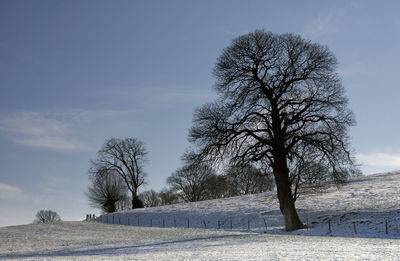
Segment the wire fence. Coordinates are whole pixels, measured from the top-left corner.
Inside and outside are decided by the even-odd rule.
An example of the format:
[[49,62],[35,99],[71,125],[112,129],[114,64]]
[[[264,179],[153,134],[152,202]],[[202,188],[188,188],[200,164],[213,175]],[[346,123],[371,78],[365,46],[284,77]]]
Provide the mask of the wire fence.
[[[232,230],[265,233],[274,233],[279,230],[281,231],[284,229],[282,225],[278,226],[271,224],[267,217],[252,216],[244,217],[213,218],[185,217],[181,216],[177,217],[172,217],[168,216],[164,217],[149,217],[138,215],[124,215],[107,214],[97,217],[93,215],[87,216],[87,220],[101,223],[134,226],[144,227],[177,228],[191,228],[214,229]],[[397,238],[400,238],[400,222],[399,218],[381,218],[377,220],[361,219],[343,220],[333,217],[325,217],[310,221],[306,220],[306,226],[302,234],[306,234],[304,231],[314,230],[314,232],[310,231],[309,235],[342,235],[347,236],[351,235],[355,236],[359,235],[363,236],[368,235],[385,235]]]

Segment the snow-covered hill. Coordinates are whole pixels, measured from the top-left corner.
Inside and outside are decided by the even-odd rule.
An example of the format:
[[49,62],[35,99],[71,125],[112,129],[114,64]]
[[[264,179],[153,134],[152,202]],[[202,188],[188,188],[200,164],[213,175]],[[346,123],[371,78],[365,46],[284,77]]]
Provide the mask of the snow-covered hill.
[[157,228],[153,228],[103,224],[87,222],[59,222],[51,224],[27,225],[21,226],[0,228],[0,260],[145,260],[271,260],[397,260],[400,255],[400,240],[388,239],[376,239],[329,237],[314,237],[235,232],[220,230]]
[[183,227],[232,230],[279,234],[286,234],[315,235],[322,236],[326,235],[360,237],[400,238],[400,171],[395,171],[354,178],[340,188],[333,185],[320,188],[308,189],[297,201],[296,206],[303,222],[310,228],[289,233],[283,230],[283,220],[275,193],[272,192],[206,201],[133,210],[105,215],[97,218],[98,222],[150,227]]
[[87,222],[59,222],[51,224],[28,225],[0,228],[0,260],[145,260],[271,260],[397,260],[400,255],[400,240],[388,239],[376,239],[329,237],[314,237],[235,232],[220,230],[188,229],[176,228],[153,228],[103,224]]
[[[296,203],[302,220],[311,227],[300,231],[284,232],[282,219],[274,193],[267,193],[193,203],[150,208],[106,215],[101,217],[102,222],[129,224],[129,225],[104,224],[95,222],[61,222],[46,224],[17,226],[0,228],[0,260],[109,260],[113,259],[124,260],[397,260],[400,255],[399,205],[400,193],[400,171],[366,176],[353,179],[347,184],[339,188],[330,186],[309,191]],[[248,233],[248,229],[252,232],[265,232],[264,219],[268,227],[266,233]],[[346,237],[321,237],[316,235],[348,236]],[[189,219],[189,228],[158,228],[163,226],[168,227],[187,227]],[[388,230],[386,235],[386,220],[388,224]],[[307,235],[313,236],[296,236],[296,234]],[[329,233],[329,222],[332,228]],[[221,226],[218,230],[218,220]]]

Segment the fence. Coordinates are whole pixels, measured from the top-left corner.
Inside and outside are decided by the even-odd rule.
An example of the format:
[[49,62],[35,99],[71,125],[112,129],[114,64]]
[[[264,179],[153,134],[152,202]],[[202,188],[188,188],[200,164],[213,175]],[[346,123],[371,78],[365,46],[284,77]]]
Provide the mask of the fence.
[[[356,235],[360,233],[360,228],[362,228],[363,229],[362,234],[365,234],[365,230],[367,229],[371,230],[371,227],[376,229],[374,230],[383,233],[383,230],[386,235],[392,234],[393,235],[400,235],[399,232],[400,232],[399,227],[399,222],[395,222],[398,220],[394,220],[384,219],[384,220],[380,222],[376,222],[372,224],[370,220],[353,220],[345,223],[345,226],[347,223],[347,229],[349,229],[349,223],[353,234]],[[331,220],[328,220],[326,223],[328,229],[328,233],[331,234],[335,233],[335,229],[339,230],[339,234],[343,229],[343,223],[335,223],[336,227],[333,225]],[[369,224],[367,225],[364,224]]]
[[[239,222],[235,224],[233,221],[233,218],[222,220],[216,220],[214,225],[212,221],[204,219],[193,218],[192,220],[189,218],[157,218],[155,219],[151,218],[143,219],[139,216],[132,217],[132,216],[103,215],[93,219],[88,218],[97,222],[110,224],[127,225],[131,226],[154,227],[159,227],[166,228],[164,227],[185,228],[196,228],[213,229],[217,229],[244,230],[251,230],[254,220],[250,218],[246,220],[245,225],[242,225],[243,219]],[[266,218],[262,219],[266,232],[268,228]]]
[[[92,216],[92,220],[103,223],[124,225],[146,227],[158,227],[163,228],[167,227],[174,228],[191,228],[218,229],[242,231],[247,231],[263,233],[276,233],[283,230],[283,224],[277,225],[276,221],[270,220],[266,217],[262,217],[253,215],[248,217],[243,216],[239,217],[230,217],[222,219],[214,218],[200,218],[196,216],[189,217],[179,216],[172,217],[168,216],[149,217],[144,215],[131,215],[117,213],[119,214],[107,214],[97,217]],[[400,238],[400,224],[399,219],[394,219],[384,218],[379,221],[374,222],[367,219],[355,219],[342,222],[337,219],[326,218],[317,222],[315,219],[309,225],[309,220],[305,219],[307,225],[305,230],[299,230],[294,234],[313,235],[359,236],[375,237],[373,235],[386,235],[390,237]]]

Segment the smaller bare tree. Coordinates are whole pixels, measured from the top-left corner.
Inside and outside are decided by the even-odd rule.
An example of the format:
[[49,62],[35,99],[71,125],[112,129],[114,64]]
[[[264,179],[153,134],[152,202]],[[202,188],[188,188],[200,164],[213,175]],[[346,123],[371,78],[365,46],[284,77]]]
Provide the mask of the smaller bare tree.
[[61,221],[61,219],[57,212],[50,210],[41,210],[36,213],[36,214],[34,222],[36,224],[46,223],[55,222]]
[[92,161],[92,165],[107,169],[114,172],[122,178],[131,194],[132,206],[133,209],[143,207],[143,203],[138,196],[138,189],[146,183],[146,174],[144,171],[144,165],[147,160],[147,151],[144,146],[144,143],[134,138],[118,139],[120,138],[112,138],[107,140],[100,150],[98,152],[98,157],[96,161]]
[[214,170],[208,165],[202,163],[200,164],[196,164],[186,165],[182,167],[177,170],[169,177],[168,176],[167,182],[171,187],[173,191],[179,192],[179,197],[183,200],[187,202],[191,202],[200,201],[204,200],[209,199],[209,194],[207,189],[208,181],[211,177],[216,175]]
[[170,190],[166,188],[163,188],[159,193],[160,198],[162,207],[163,206],[166,205],[168,205],[180,203],[180,200],[176,192]]
[[161,204],[161,200],[159,195],[156,191],[152,190],[147,190],[149,191],[145,191],[139,194],[139,198],[143,201],[145,207],[151,207],[160,206]]
[[222,198],[228,196],[229,196],[229,185],[227,182],[227,177],[224,175],[211,175],[206,181],[207,185],[207,189],[206,190],[208,199],[213,199]]
[[93,165],[89,171],[89,176],[92,184],[88,187],[88,191],[85,193],[90,203],[93,207],[101,209],[104,213],[111,213],[123,208],[127,199],[127,191],[126,186],[124,182],[121,177],[117,175],[110,170],[105,168],[100,168],[96,165]]
[[264,172],[259,169],[254,167],[250,165],[244,166],[235,165],[228,168],[226,175],[227,183],[227,187],[229,191],[229,196],[234,196],[259,193],[271,190],[274,188],[274,181],[271,173]]

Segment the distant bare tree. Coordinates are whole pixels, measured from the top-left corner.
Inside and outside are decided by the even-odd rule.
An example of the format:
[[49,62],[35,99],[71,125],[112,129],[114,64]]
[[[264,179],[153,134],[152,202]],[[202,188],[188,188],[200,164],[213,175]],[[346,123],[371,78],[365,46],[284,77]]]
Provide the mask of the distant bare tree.
[[194,164],[190,165],[186,165],[182,167],[177,170],[169,177],[168,176],[167,182],[171,187],[173,191],[178,192],[179,197],[186,202],[191,202],[200,201],[204,200],[209,199],[209,194],[207,190],[208,181],[211,177],[216,175],[214,170],[209,165],[203,164]]
[[260,30],[236,38],[221,54],[214,69],[214,74],[217,80],[215,88],[220,98],[215,102],[207,104],[195,111],[194,124],[190,132],[190,139],[198,149],[197,154],[212,160],[225,161],[229,158],[232,162],[244,165],[254,163],[266,165],[274,175],[281,212],[284,218],[285,228],[289,231],[304,227],[297,213],[295,206],[296,196],[294,192],[296,181],[289,168],[292,162],[301,162],[310,157],[328,168],[335,181],[341,181],[357,172],[350,150],[348,131],[355,121],[352,113],[347,106],[348,102],[336,70],[337,64],[336,58],[328,48],[304,39],[298,35],[286,34],[278,35]]
[[243,166],[238,166],[236,165],[229,168],[226,174],[227,184],[229,191],[229,195],[234,196],[259,193],[271,190],[274,188],[274,182],[272,177],[272,173],[265,173],[251,165]]
[[145,207],[151,207],[160,206],[161,204],[161,200],[159,195],[156,191],[152,190],[147,190],[149,191],[145,191],[139,194],[139,198],[143,201]]
[[120,209],[121,210],[125,207],[125,203],[128,198],[127,195],[127,189],[125,183],[119,175],[113,173],[113,171],[103,167],[99,167],[98,165],[93,165],[89,171],[89,175],[91,183],[89,187],[87,192],[85,193],[90,203],[93,207],[101,209],[104,213],[111,213],[116,211]]
[[219,175],[213,174],[215,175],[210,175],[205,182],[206,182],[206,190],[205,188],[206,195],[205,199],[214,199],[221,198],[229,196],[229,189],[230,189],[228,181],[226,176],[224,175]]
[[61,221],[61,219],[57,212],[50,210],[41,210],[36,213],[36,214],[34,222],[36,224],[44,223],[55,222]]
[[144,170],[144,166],[147,159],[147,155],[148,153],[144,146],[144,143],[134,138],[118,139],[120,138],[112,138],[107,140],[100,150],[98,152],[98,156],[96,161],[92,161],[93,165],[105,168],[119,175],[125,183],[127,188],[131,192],[132,207],[133,209],[143,207],[143,203],[138,196],[138,189],[146,183],[146,174]]
[[159,193],[160,198],[161,202],[161,205],[167,205],[176,204],[181,202],[176,192],[172,191],[168,189],[164,188]]
[[125,197],[123,199],[116,202],[116,207],[117,211],[121,211],[131,208],[131,200],[129,196],[127,195],[125,195]]

